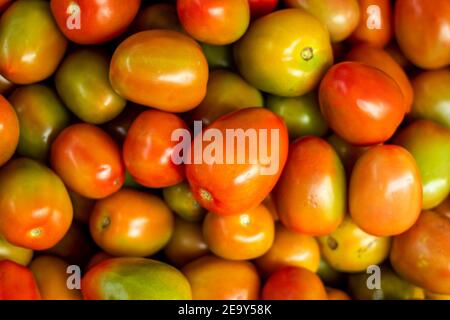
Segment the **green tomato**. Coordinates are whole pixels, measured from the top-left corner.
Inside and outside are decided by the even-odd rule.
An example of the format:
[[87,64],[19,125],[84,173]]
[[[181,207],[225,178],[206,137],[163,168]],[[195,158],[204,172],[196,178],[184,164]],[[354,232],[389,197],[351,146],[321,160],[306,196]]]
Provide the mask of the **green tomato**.
[[204,54],[208,62],[208,64],[211,69],[220,68],[231,68],[233,65],[233,56],[232,47],[228,45],[221,46],[219,45],[213,45],[202,43],[201,45]]
[[187,221],[200,221],[204,217],[205,211],[195,199],[190,188],[188,183],[182,181],[182,183],[172,186],[163,189],[163,196],[165,201],[171,209],[183,219]]

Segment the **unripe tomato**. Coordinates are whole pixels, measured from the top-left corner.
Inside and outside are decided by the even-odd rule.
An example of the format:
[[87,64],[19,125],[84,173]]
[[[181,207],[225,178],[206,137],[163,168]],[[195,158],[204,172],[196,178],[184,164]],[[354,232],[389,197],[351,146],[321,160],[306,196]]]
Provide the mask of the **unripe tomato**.
[[163,194],[164,200],[171,209],[180,217],[184,220],[194,222],[202,220],[205,214],[205,211],[195,199],[187,181],[182,183],[169,187],[163,189]]
[[0,167],[8,161],[13,155],[16,150],[19,140],[20,131],[19,122],[17,115],[13,108],[8,101],[0,94],[0,134],[1,138],[0,143]]
[[251,18],[256,19],[268,14],[276,9],[276,7],[278,4],[279,0],[248,0],[249,5],[250,9]]
[[134,33],[147,30],[156,29],[166,29],[175,31],[184,32],[183,28],[178,18],[176,7],[174,5],[165,3],[157,3],[149,6],[140,10],[136,16],[134,20],[130,29]]
[[0,261],[0,300],[40,300],[41,298],[36,282],[32,273],[29,269],[14,262],[8,260]]
[[0,235],[0,261],[9,260],[21,265],[27,266],[31,260],[33,256],[33,250],[13,245],[4,239],[4,237]]

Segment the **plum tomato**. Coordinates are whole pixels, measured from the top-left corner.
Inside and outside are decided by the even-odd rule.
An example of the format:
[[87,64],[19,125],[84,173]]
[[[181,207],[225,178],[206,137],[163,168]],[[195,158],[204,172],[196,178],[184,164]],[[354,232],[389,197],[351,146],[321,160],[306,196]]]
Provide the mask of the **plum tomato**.
[[0,235],[0,261],[9,260],[21,265],[27,266],[31,260],[33,256],[33,250],[26,248],[16,246],[8,242],[4,237]]
[[40,300],[41,298],[38,287],[32,272],[28,268],[8,260],[0,261],[0,300]]
[[278,4],[279,0],[248,0],[249,5],[250,9],[251,18],[256,19],[268,14],[275,10]]
[[9,102],[0,94],[0,134],[1,138],[0,143],[0,167],[6,163],[13,155],[16,150],[19,141],[20,131],[19,119],[15,111]]
[[169,207],[173,211],[180,217],[184,220],[194,222],[201,221],[204,217],[205,211],[195,199],[189,185],[186,181],[184,181],[176,185],[164,188],[163,193],[164,200]]

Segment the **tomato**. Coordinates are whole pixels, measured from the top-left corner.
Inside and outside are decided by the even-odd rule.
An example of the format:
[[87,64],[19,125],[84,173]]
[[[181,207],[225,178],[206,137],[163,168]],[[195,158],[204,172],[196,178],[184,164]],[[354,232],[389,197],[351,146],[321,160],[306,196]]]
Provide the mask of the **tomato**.
[[290,147],[288,161],[281,177],[277,184],[275,191],[275,197],[281,222],[290,230],[315,236],[328,234],[337,228],[345,215],[346,207],[346,181],[344,168],[336,152],[327,142],[317,137],[310,136],[296,140]]
[[227,216],[220,216],[213,213],[208,213],[203,223],[203,231],[206,242],[210,250],[216,255],[229,260],[250,260],[261,256],[269,250],[274,240],[274,234],[275,230],[273,217],[268,209],[261,204],[260,206],[237,215]]
[[374,67],[357,62],[345,62],[334,65],[327,73],[320,84],[319,99],[321,110],[330,127],[341,137],[352,144],[359,145],[373,145],[388,140],[393,134],[402,121],[406,108],[405,100],[399,86],[392,78],[382,71]]
[[249,5],[250,9],[251,18],[256,19],[268,14],[275,10],[278,4],[279,0],[248,0]]
[[395,2],[395,32],[397,41],[400,47],[408,59],[420,68],[429,69],[435,69],[447,66],[450,62],[450,38],[447,33],[450,28],[450,3],[446,0],[438,0],[434,1],[422,0],[400,0]]
[[205,256],[194,261],[185,266],[182,271],[190,282],[193,300],[255,300],[259,298],[260,280],[256,269],[249,261],[235,261],[227,260],[213,256]]
[[171,4],[161,3],[151,5],[139,11],[137,15],[132,24],[131,30],[135,33],[146,30],[157,29],[164,29],[182,32],[185,32],[178,18],[177,11],[175,6]]
[[334,42],[340,42],[347,38],[357,28],[360,18],[359,6],[357,0],[335,0],[331,1],[315,0],[283,0],[287,7],[302,8],[317,18],[322,24],[326,26],[329,32],[331,40]]
[[420,216],[418,221],[411,229],[400,235],[394,238],[390,258],[392,266],[399,275],[414,284],[423,288],[428,291],[440,294],[450,294],[450,220],[440,214],[430,211],[424,211]]
[[177,184],[183,181],[185,174],[183,165],[174,163],[172,155],[178,142],[172,139],[173,133],[177,130],[188,130],[187,126],[181,118],[176,115],[170,113],[157,110],[147,110],[140,114],[135,120],[128,131],[124,144],[123,151],[123,156],[126,168],[131,175],[138,183],[147,187],[156,188],[166,187]]
[[195,222],[190,222],[177,218],[175,221],[173,234],[169,242],[164,248],[164,252],[169,261],[175,265],[181,267],[194,260],[203,256],[209,252],[208,247],[204,239],[201,225]]
[[102,126],[107,132],[108,134],[112,136],[115,141],[122,145],[126,138],[129,129],[134,121],[143,111],[148,110],[148,108],[143,106],[132,103],[128,103],[123,111],[116,117],[112,120],[106,123]]
[[327,286],[326,290],[327,294],[327,299],[330,300],[351,300],[351,298],[343,291],[338,289],[332,288],[328,288]]
[[233,51],[231,45],[210,45],[202,42],[201,46],[204,54],[206,58],[210,69],[223,68],[232,68],[234,64],[233,57]]
[[402,92],[405,100],[406,112],[410,112],[413,101],[413,91],[411,83],[402,67],[384,50],[367,44],[362,44],[352,48],[352,50],[348,53],[347,60],[361,62],[382,70],[393,79],[394,79]]
[[320,259],[320,252],[318,244],[315,238],[299,233],[293,232],[285,228],[280,223],[276,223],[275,235],[273,244],[267,253],[255,260],[256,265],[263,275],[269,275],[281,267],[288,266],[302,267],[311,270],[312,272],[316,272],[318,268]]
[[141,0],[129,0],[125,1],[121,0],[51,0],[51,9],[54,17],[59,27],[66,37],[73,42],[86,45],[103,43],[115,38],[124,32],[129,25],[133,20],[139,9]]
[[333,269],[344,272],[357,272],[366,271],[367,267],[380,263],[385,260],[389,253],[391,240],[387,237],[379,237],[368,234],[359,228],[348,215],[335,231],[328,235],[318,238],[323,256]]
[[327,140],[327,141],[334,149],[338,155],[342,162],[346,171],[348,177],[349,177],[353,169],[354,164],[361,155],[371,147],[355,146],[350,144],[335,134],[330,135]]
[[38,162],[25,158],[20,158],[11,161],[0,169],[0,233],[12,244],[35,250],[42,250],[52,247],[62,238],[69,228],[72,221],[72,207],[68,193],[61,179],[52,171]]
[[199,45],[192,39],[180,33],[168,30],[150,30],[135,34],[123,41],[116,49],[112,58],[110,69],[110,78],[112,86],[117,93],[126,99],[146,106],[172,112],[183,112],[194,108],[205,98],[208,75],[208,68],[206,59]]
[[52,256],[44,255],[33,260],[30,266],[30,268],[33,273],[43,300],[81,300],[82,296],[80,290],[75,288],[68,288],[68,276],[71,276],[67,272],[69,265],[61,259]]
[[90,219],[90,228],[91,234],[96,243],[106,252],[116,256],[149,256],[155,253],[165,246],[169,241],[173,231],[173,216],[170,210],[164,202],[156,196],[132,189],[123,189],[108,197],[97,202],[92,212]]
[[0,73],[9,80],[17,84],[28,84],[44,80],[53,74],[64,55],[67,45],[67,41],[59,30],[52,17],[49,3],[45,1],[32,1],[20,0],[14,2],[1,17],[0,24],[0,46],[2,49],[0,53]]
[[394,32],[392,8],[390,0],[358,0],[360,11],[360,18],[359,23],[356,29],[351,35],[350,40],[354,42],[364,42],[379,47],[384,47],[393,37]]
[[248,31],[234,47],[235,62],[242,76],[251,84],[261,90],[275,95],[291,97],[300,96],[314,89],[326,71],[332,64],[333,60],[332,51],[328,34],[324,26],[315,18],[301,9],[287,9],[274,12],[253,22]]
[[41,300],[40,293],[32,273],[29,269],[14,262],[8,260],[0,261],[0,300]]
[[395,138],[394,143],[400,145],[408,150],[414,158],[417,164],[421,177],[423,196],[422,209],[429,209],[433,208],[440,204],[450,193],[450,131],[428,120],[417,120],[401,131]]
[[202,120],[205,125],[209,125],[219,117],[237,110],[249,107],[254,107],[263,106],[264,102],[261,92],[249,84],[238,75],[230,71],[224,70],[215,70],[210,73],[208,82],[207,91],[205,98],[197,107],[190,112],[190,118],[193,120]]
[[169,187],[163,189],[163,194],[164,200],[169,207],[173,211],[180,217],[184,220],[193,222],[202,220],[205,214],[205,211],[195,199],[191,190],[188,183],[184,181],[179,184]]
[[17,153],[23,156],[32,158],[37,160],[46,161],[51,144],[62,129],[69,125],[70,119],[70,115],[55,92],[51,88],[41,84],[35,84],[20,87],[15,90],[9,98],[10,103],[14,108],[17,114],[20,125],[20,133]]
[[16,113],[8,101],[0,94],[0,134],[1,138],[0,143],[0,167],[6,163],[13,155],[15,151],[19,141],[19,121]]
[[[200,164],[194,162],[186,164],[186,175],[195,197],[200,204],[208,210],[221,215],[227,215],[238,214],[258,206],[271,191],[279,177],[286,161],[288,146],[288,134],[284,122],[275,114],[264,108],[250,108],[237,111],[220,118],[207,127],[203,133],[196,136],[192,144],[194,158],[201,158]],[[211,155],[211,147],[207,136],[212,133],[222,136],[222,145],[212,144],[217,147],[215,153]],[[253,134],[253,139],[244,139],[246,134]],[[233,135],[226,134],[226,130],[232,130]],[[229,151],[234,147],[234,152]],[[229,159],[224,159],[226,154]],[[245,140],[251,140],[247,144]]]
[[191,299],[191,291],[189,283],[182,273],[173,267],[164,263],[154,260],[142,258],[112,258],[104,261],[92,267],[84,276],[82,280],[82,291],[84,299],[89,300],[187,300]]
[[67,56],[55,74],[55,82],[56,88],[61,98],[67,107],[79,118],[85,122],[96,124],[102,124],[116,117],[124,109],[126,101],[113,90],[109,81],[109,58],[104,52],[90,49],[80,49]]
[[450,99],[450,94],[448,89],[450,85],[450,68],[446,68],[444,69],[422,72],[412,80],[412,84],[415,96],[411,114],[414,118],[420,118],[432,120],[444,126],[450,130],[450,113],[449,109]]
[[319,277],[311,271],[305,268],[289,266],[282,268],[275,272],[269,277],[262,290],[262,299],[267,300],[327,300],[327,295],[325,287]]
[[248,0],[230,0],[226,1],[218,0],[177,0],[177,10],[180,21],[187,33],[197,40],[203,42],[215,45],[223,45],[232,43],[239,39],[245,32],[249,26],[250,18],[250,12]]
[[51,148],[51,163],[53,168],[70,189],[85,197],[96,199],[106,197],[119,190],[124,181],[125,169],[121,159],[120,151],[118,147],[114,142],[104,131],[90,124],[76,124],[65,128],[55,140]]
[[320,111],[319,105],[316,93],[312,92],[299,97],[288,98],[269,95],[266,104],[268,108],[283,118],[287,126],[290,138],[294,139],[303,136],[309,135],[324,136],[328,129],[327,124]]
[[416,221],[420,213],[422,205],[422,187],[419,169],[412,155],[404,148],[392,145],[380,145],[370,149],[361,156],[356,163],[351,176],[349,190],[349,210],[354,221],[361,229],[370,234],[378,236],[390,236],[399,234],[409,229]]
[[84,224],[88,224],[90,215],[95,203],[95,200],[91,199],[89,199],[80,195],[75,192],[69,190],[69,194],[72,202],[74,220]]
[[24,266],[28,265],[32,258],[33,254],[33,250],[13,245],[4,239],[4,237],[0,235],[0,261],[9,260]]

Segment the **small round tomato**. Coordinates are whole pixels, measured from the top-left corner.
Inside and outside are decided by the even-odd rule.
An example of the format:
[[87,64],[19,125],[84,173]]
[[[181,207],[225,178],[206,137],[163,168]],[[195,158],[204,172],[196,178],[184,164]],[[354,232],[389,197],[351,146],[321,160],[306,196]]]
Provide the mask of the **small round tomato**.
[[403,278],[428,291],[440,294],[450,294],[450,220],[446,217],[431,211],[424,211],[420,216],[416,224],[410,229],[404,233],[394,238],[390,258],[391,263],[396,272]]
[[9,260],[0,261],[0,300],[40,300],[41,298],[37,284],[31,271],[27,268]]
[[126,101],[115,92],[111,86],[109,79],[109,58],[106,53],[97,50],[87,49],[81,49],[72,53],[65,58],[55,75],[55,85],[60,97],[68,108],[79,118],[85,122],[96,124],[101,124],[113,119],[125,108]]
[[68,276],[71,275],[67,273],[69,265],[68,263],[61,259],[56,257],[45,255],[37,257],[30,265],[30,268],[33,273],[37,283],[41,296],[42,300],[81,300],[82,296],[79,289],[72,289],[68,288]]
[[248,31],[234,47],[234,53],[236,64],[241,74],[250,84],[263,91],[276,95],[290,97],[300,96],[314,89],[328,68],[332,65],[333,59],[332,50],[328,33],[325,27],[313,16],[301,9],[287,9],[271,13],[253,22]]
[[46,1],[32,1],[20,0],[14,2],[1,17],[0,24],[0,46],[2,49],[0,53],[0,73],[9,80],[17,84],[29,84],[43,80],[53,74],[64,55],[67,45],[67,41],[62,34],[54,21],[50,9],[50,4]]
[[0,235],[0,261],[9,260],[24,266],[28,265],[32,258],[33,254],[33,250],[13,245],[4,239],[4,237]]
[[368,234],[358,227],[348,215],[337,229],[331,234],[319,238],[321,249],[323,256],[333,269],[343,272],[358,272],[365,271],[371,265],[379,264],[388,257],[390,248],[390,238],[386,237],[379,237]]
[[181,33],[168,30],[150,30],[137,33],[128,38],[119,45],[113,55],[110,67],[110,78],[112,86],[117,93],[128,100],[150,107],[172,112],[183,112],[194,108],[205,98],[208,75],[208,68],[207,61],[199,45],[192,39]]
[[0,143],[0,167],[6,163],[13,155],[17,147],[19,140],[20,131],[19,122],[17,115],[13,108],[8,101],[0,94],[0,134],[1,138]]
[[288,161],[281,177],[275,189],[275,198],[281,222],[290,230],[314,236],[324,235],[334,231],[341,222],[346,212],[346,181],[344,168],[336,152],[327,142],[319,138],[311,136],[296,140],[290,147]]
[[371,148],[360,157],[356,163],[351,176],[349,190],[349,209],[354,222],[367,233],[378,236],[390,236],[399,234],[407,230],[416,222],[422,207],[422,187],[419,169],[412,155],[404,148],[392,145],[379,145]]
[[73,42],[80,44],[99,44],[113,39],[122,34],[133,20],[139,9],[141,0],[129,0],[125,1],[121,0],[51,0],[51,10],[59,27],[66,37]]
[[202,220],[205,214],[205,211],[195,199],[187,181],[182,183],[169,187],[163,189],[163,196],[165,201],[170,208],[179,216],[184,220],[193,222]]
[[43,161],[46,160],[52,143],[61,130],[68,126],[70,121],[70,115],[54,91],[50,88],[44,85],[38,84],[23,86],[16,89],[8,99],[16,111],[20,125],[20,133],[17,153],[23,156]]
[[267,300],[327,300],[327,295],[325,287],[320,279],[316,274],[309,270],[304,268],[288,266],[280,269],[272,274],[268,279],[263,288],[262,293],[262,299]]
[[185,266],[182,271],[190,282],[193,300],[255,300],[259,298],[260,282],[259,276],[255,267],[249,261],[233,261],[227,260],[213,256],[205,256],[194,261]]
[[169,241],[173,231],[173,216],[171,211],[161,199],[154,195],[131,189],[123,189],[104,199],[97,201],[90,218],[90,228],[91,234],[95,242],[106,252],[116,256],[139,256],[143,257],[152,255],[165,246]]
[[232,46],[228,45],[220,46],[214,45],[210,45],[202,42],[201,46],[204,54],[206,58],[210,69],[217,69],[221,68],[228,69],[232,68],[234,64]]
[[107,197],[120,189],[123,184],[125,176],[125,169],[121,157],[119,148],[112,139],[104,131],[90,124],[75,124],[64,129],[55,140],[51,148],[51,163],[53,168],[69,188],[79,194],[88,198],[97,199]]
[[348,177],[349,177],[353,169],[353,167],[357,160],[363,153],[369,149],[369,147],[357,146],[352,145],[347,142],[340,137],[335,134],[330,135],[327,140],[327,141],[334,149],[336,151],[344,166]]
[[450,2],[446,0],[437,0],[433,1],[425,0],[398,0],[395,4],[395,31],[398,44],[408,59],[416,65],[425,69],[435,69],[447,66],[450,62],[450,38],[448,34],[450,27]]
[[[265,108],[250,108],[237,111],[219,118],[193,139],[190,163],[186,164],[186,175],[196,198],[202,206],[212,212],[223,215],[238,214],[255,207],[260,204],[273,188],[280,175],[286,161],[288,148],[288,135],[286,127],[281,118]],[[219,136],[222,143],[213,143],[216,151],[212,152],[209,140],[212,134]],[[247,139],[247,134],[254,138]]]
[[249,5],[250,9],[251,18],[256,19],[268,14],[275,10],[278,4],[279,0],[248,0]]
[[184,130],[188,131],[188,127],[180,117],[170,113],[157,110],[147,110],[140,114],[135,120],[128,131],[123,148],[123,156],[126,168],[136,182],[144,186],[152,188],[160,188],[174,185],[182,182],[185,176],[184,167],[182,163],[178,164],[173,161],[173,155],[179,142],[172,139],[173,133],[177,130]]
[[43,250],[51,247],[61,240],[71,225],[73,213],[69,195],[66,188],[60,178],[52,171],[43,165],[33,160],[25,158],[20,158],[11,161],[0,169],[0,233],[12,244],[35,250]]
[[273,244],[267,253],[255,260],[256,265],[263,275],[268,275],[274,272],[281,267],[288,266],[302,267],[311,270],[312,272],[316,272],[318,268],[320,260],[320,253],[319,246],[315,238],[300,233],[292,232],[277,222]]
[[351,300],[347,293],[341,290],[333,288],[328,288],[327,286],[326,290],[327,294],[327,299],[330,300]]
[[321,110],[330,127],[340,136],[353,145],[371,145],[386,141],[391,137],[403,119],[406,108],[405,99],[400,88],[394,80],[384,72],[374,67],[358,62],[343,62],[332,66],[320,83],[319,98]]
[[179,18],[186,32],[199,41],[215,45],[223,45],[232,43],[239,39],[244,34],[248,27],[250,22],[250,12],[248,0],[229,0],[225,1],[219,0],[177,0],[177,9]]
[[176,7],[174,5],[165,3],[159,3],[157,4],[151,5],[139,11],[134,20],[131,27],[133,33],[136,33],[142,31],[154,29],[164,29],[182,32],[185,32],[178,18]]

